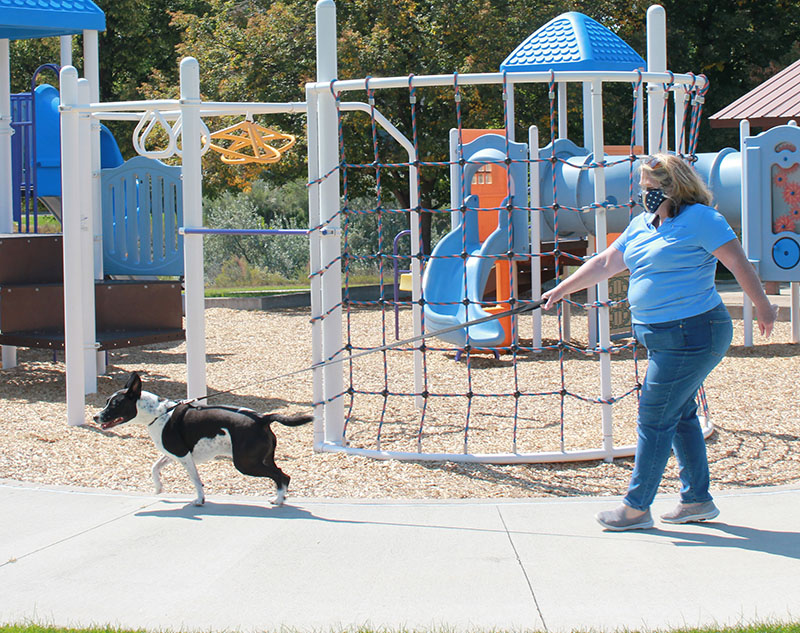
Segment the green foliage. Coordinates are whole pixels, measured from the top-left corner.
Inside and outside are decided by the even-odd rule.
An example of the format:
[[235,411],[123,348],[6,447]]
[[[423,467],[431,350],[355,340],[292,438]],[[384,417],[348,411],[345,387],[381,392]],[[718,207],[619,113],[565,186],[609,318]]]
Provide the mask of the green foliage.
[[[303,236],[285,236],[211,235],[206,238],[204,251],[206,278],[217,285],[257,285],[267,283],[269,273],[295,279],[298,272],[308,266],[308,239]],[[266,229],[307,228],[307,199],[300,196],[306,190],[304,184],[295,182],[276,189],[261,181],[256,181],[248,192],[228,192],[217,198],[204,201],[205,225],[211,228]],[[223,280],[216,281],[221,275]]]
[[[304,85],[315,78],[315,3],[308,0],[97,0],[107,17],[107,31],[100,36],[101,99],[107,100],[177,96],[178,59],[191,54],[200,62],[202,95],[207,101],[305,101]],[[645,57],[646,49],[646,12],[652,0],[450,0],[350,0],[337,3],[338,73],[340,78],[462,73],[496,71],[505,57],[533,31],[564,11],[578,10],[603,23]],[[708,0],[662,0],[667,13],[669,66],[675,72],[705,73],[711,81],[703,116],[716,112],[800,56],[800,20],[796,20],[797,0],[738,0],[724,4]],[[264,181],[274,187],[307,178],[304,115],[260,116],[261,123],[295,135],[299,142],[273,166],[229,166],[211,152],[203,158],[205,194],[214,199],[230,190],[247,191],[254,182]],[[452,89],[418,88],[416,110],[419,159],[436,162],[448,160],[447,131],[458,123]],[[342,122],[348,163],[372,163],[374,146],[382,163],[407,161],[405,150],[379,129],[374,139],[369,117],[363,113],[345,113]],[[460,122],[464,128],[502,127],[504,121],[500,86],[463,87]],[[42,63],[58,61],[58,39],[12,41],[11,50],[12,91],[28,90],[31,73]],[[604,126],[608,144],[629,143],[633,97],[628,84],[604,88]],[[546,86],[519,87],[516,92],[517,138],[524,139],[528,124],[539,125],[543,145],[549,138],[549,105]],[[449,204],[448,167],[421,167],[420,204],[435,210]],[[376,105],[407,137],[412,138],[409,90],[378,91]],[[396,199],[398,207],[409,207],[407,170],[386,169],[381,172],[381,196]],[[272,223],[284,215],[283,226],[305,225],[303,214],[294,206],[269,210],[256,187],[249,199],[265,222]],[[739,143],[737,130],[711,130],[705,118],[701,127],[699,151],[710,151]],[[378,182],[373,169],[349,169],[349,196],[377,196]],[[583,141],[580,86],[569,87],[569,134],[577,143]],[[109,122],[125,156],[131,154],[126,124]],[[81,36],[74,39],[75,65],[81,69]],[[427,244],[431,221],[442,219],[424,213],[423,230]],[[222,118],[208,121],[212,131],[231,122]],[[366,93],[348,93],[345,99],[366,101]]]

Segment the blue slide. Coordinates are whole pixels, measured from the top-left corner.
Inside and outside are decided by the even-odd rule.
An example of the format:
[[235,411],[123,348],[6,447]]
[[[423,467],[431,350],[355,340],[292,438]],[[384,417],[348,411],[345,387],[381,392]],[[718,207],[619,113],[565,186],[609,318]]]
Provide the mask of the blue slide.
[[[426,265],[422,281],[424,304],[425,331],[431,332],[490,315],[481,305],[488,278],[499,256],[508,253],[510,244],[515,252],[525,253],[529,250],[527,212],[522,209],[512,211],[512,219],[509,227],[509,213],[504,209],[509,199],[504,200],[500,210],[479,209],[478,195],[469,194],[470,184],[474,175],[481,166],[489,162],[508,168],[512,197],[517,190],[527,197],[526,144],[509,142],[507,151],[505,137],[495,134],[487,134],[464,146],[463,155],[469,162],[464,168],[464,181],[466,186],[465,209],[457,226],[439,241]],[[442,334],[441,339],[456,346],[494,347],[502,345],[507,336],[499,319]],[[499,225],[484,241],[480,243],[478,213],[496,213]],[[506,150],[514,162],[506,167]]]
[[[426,266],[423,278],[423,290],[425,301],[424,311],[426,331],[430,332],[489,315],[479,304],[483,298],[483,291],[496,260],[490,256],[508,252],[508,235],[506,227],[498,227],[482,245],[478,238],[478,197],[471,194],[466,200],[467,209],[460,225],[441,239],[433,250],[432,255]],[[462,348],[467,342],[467,333],[472,346],[485,347],[501,345],[506,336],[499,320],[494,320],[446,333],[440,338]],[[462,251],[467,253],[466,259],[462,257]],[[500,212],[501,217],[507,214]]]
[[[37,195],[41,197],[61,197],[61,183],[60,122],[59,107],[60,99],[58,90],[48,84],[42,84],[35,89],[34,106],[36,110],[36,127]],[[100,134],[101,142],[101,168],[116,167],[124,162],[116,141],[108,128],[101,124]]]

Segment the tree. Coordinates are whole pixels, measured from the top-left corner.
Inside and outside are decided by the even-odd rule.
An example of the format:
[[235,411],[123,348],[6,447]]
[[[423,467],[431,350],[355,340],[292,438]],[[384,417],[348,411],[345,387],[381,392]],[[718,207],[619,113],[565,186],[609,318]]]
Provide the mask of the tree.
[[[338,5],[339,77],[351,77],[493,71],[533,26],[552,16],[552,3],[533,4],[516,0],[459,0],[447,3],[412,0],[356,0]],[[303,84],[315,77],[314,9],[308,0],[244,1],[210,0],[211,11],[203,15],[179,11],[174,21],[185,34],[179,52],[195,56],[200,61],[203,95],[212,100],[304,100]],[[453,90],[421,89],[417,105],[420,158],[427,161],[447,161],[447,131],[457,124]],[[500,88],[463,89],[462,127],[500,127],[503,122]],[[374,160],[371,126],[363,113],[345,116],[346,160],[350,163],[369,163]],[[376,96],[376,107],[411,138],[411,110],[408,90],[385,91]],[[421,170],[422,207],[437,208],[445,205],[449,195],[445,182],[448,172],[446,168],[425,168]],[[405,170],[382,170],[381,204],[409,206]],[[377,205],[376,180],[374,170],[350,170],[348,186],[353,196],[363,196],[370,192]],[[379,162],[386,163],[408,160],[399,146],[385,134],[379,133],[377,139]],[[266,178],[284,178],[304,168],[302,160],[283,161],[265,174]],[[281,129],[303,136],[304,119],[275,118]],[[347,99],[367,99],[362,95],[346,95]],[[291,154],[303,156],[300,145]],[[221,169],[216,174],[231,182]]]
[[[668,67],[675,72],[704,74],[709,78],[710,86],[704,106],[698,151],[715,151],[726,145],[738,146],[738,130],[710,129],[707,116],[720,110],[800,57],[800,22],[797,18],[798,0],[774,0],[768,3],[757,0],[737,0],[729,2],[715,2],[711,0],[662,0],[667,19],[667,35]],[[582,10],[592,16],[603,15],[605,24],[614,30],[639,52],[646,50],[645,15],[650,3],[643,0],[588,0]]]

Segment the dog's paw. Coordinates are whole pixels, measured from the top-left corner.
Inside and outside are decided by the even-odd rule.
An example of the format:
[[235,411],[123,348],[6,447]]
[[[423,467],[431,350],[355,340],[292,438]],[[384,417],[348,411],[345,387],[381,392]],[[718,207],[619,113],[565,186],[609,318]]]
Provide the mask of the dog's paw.
[[269,499],[269,503],[275,506],[279,507],[284,505],[285,499],[285,495],[277,495]]
[[192,505],[197,507],[205,505],[204,504],[205,500],[203,496],[192,501]]
[[154,487],[154,494],[159,495],[163,492],[163,488],[159,481]]

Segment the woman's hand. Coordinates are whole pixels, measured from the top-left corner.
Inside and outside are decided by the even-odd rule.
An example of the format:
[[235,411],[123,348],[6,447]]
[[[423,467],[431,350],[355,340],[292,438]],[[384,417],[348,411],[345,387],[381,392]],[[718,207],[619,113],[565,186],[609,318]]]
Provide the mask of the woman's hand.
[[778,305],[768,303],[764,306],[756,307],[756,317],[760,333],[767,338],[771,335],[778,313]]
[[560,288],[560,283],[559,285],[544,293],[543,293],[541,298],[547,302],[543,306],[543,310],[550,310],[560,301],[561,301],[564,295]]
[[545,310],[550,310],[565,296],[579,291],[596,284],[626,269],[622,252],[611,245],[601,253],[588,260],[579,267],[577,271],[565,279],[554,288],[546,292],[541,297],[547,301],[543,308]]

